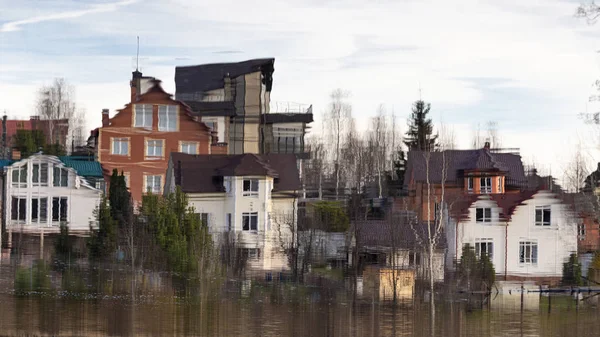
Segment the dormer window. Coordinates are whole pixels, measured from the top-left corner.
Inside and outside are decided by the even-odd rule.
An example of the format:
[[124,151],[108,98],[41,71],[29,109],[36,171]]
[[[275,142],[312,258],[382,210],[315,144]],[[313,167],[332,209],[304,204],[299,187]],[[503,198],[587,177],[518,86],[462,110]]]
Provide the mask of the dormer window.
[[549,206],[537,206],[535,212],[535,225],[538,226],[550,226],[551,224],[551,207]]
[[491,221],[491,208],[476,208],[476,222],[481,223],[490,223]]
[[159,123],[158,127],[159,131],[177,131],[177,105],[160,105],[159,108],[158,115],[159,119]]
[[249,196],[258,197],[259,183],[257,179],[244,179],[243,182],[243,196]]
[[468,177],[467,180],[467,190],[469,191],[473,191],[474,185],[473,177]]
[[480,189],[482,194],[487,194],[492,193],[492,181],[491,177],[481,177],[480,180]]
[[152,128],[152,122],[153,106],[146,104],[135,104],[135,118],[134,127]]

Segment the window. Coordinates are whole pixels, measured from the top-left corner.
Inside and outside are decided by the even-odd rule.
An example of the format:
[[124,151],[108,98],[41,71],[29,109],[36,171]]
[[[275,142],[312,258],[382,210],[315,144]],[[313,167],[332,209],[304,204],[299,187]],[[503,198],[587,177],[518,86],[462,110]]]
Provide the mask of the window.
[[258,180],[254,179],[244,179],[243,182],[243,196],[258,196],[259,186]]
[[584,240],[585,238],[586,232],[585,228],[585,224],[581,223],[582,224],[578,224],[578,236],[579,240]]
[[520,241],[520,249],[519,258],[521,264],[537,264],[538,251],[538,247],[537,242],[533,241]]
[[476,222],[491,222],[491,208],[476,208]]
[[146,192],[154,194],[160,194],[162,189],[162,180],[160,175],[148,175],[147,177],[146,175],[145,188]]
[[203,121],[204,124],[212,131],[217,131],[217,122],[209,121]]
[[227,231],[232,231],[232,215],[231,213],[227,213],[226,219]]
[[467,187],[468,191],[472,191],[473,189],[473,179],[472,177],[468,177],[467,180]]
[[151,157],[162,157],[163,155],[163,140],[147,140],[146,143],[146,156]]
[[129,155],[129,139],[127,138],[112,138],[112,154],[115,155]]
[[53,197],[52,200],[52,221],[55,222],[66,222],[67,220],[68,208],[68,201],[67,197]]
[[159,131],[177,131],[177,106],[173,105],[163,105],[159,107],[159,123],[158,127]]
[[209,213],[200,213],[199,216],[201,223],[202,226],[208,226],[209,222]]
[[32,169],[33,170],[32,175],[32,181],[34,186],[48,186],[48,164],[46,163],[35,163],[37,164],[33,164]]
[[26,214],[27,200],[24,198],[12,197],[11,204],[11,220],[25,221],[26,219]]
[[491,177],[481,177],[480,179],[480,183],[481,193],[485,194],[490,193],[492,192],[492,188]]
[[417,266],[421,264],[421,257],[419,252],[410,251],[409,254],[409,266]]
[[48,198],[32,198],[31,203],[31,223],[47,223],[48,207]]
[[21,167],[17,167],[13,168],[12,175],[12,185],[16,187],[26,187],[27,183],[27,165],[25,165]]
[[503,186],[502,183],[502,179],[503,181],[502,177],[498,177],[498,193],[503,193],[502,190],[503,190],[502,187]]
[[257,230],[258,222],[258,215],[257,211],[252,213],[242,213],[242,218],[243,230],[246,231],[255,231]]
[[198,143],[196,142],[181,142],[181,145],[180,152],[193,155],[197,154],[197,147]]
[[227,178],[226,179],[224,183],[226,193],[231,194],[232,190],[232,183],[231,179]]
[[153,107],[152,105],[136,104],[135,107],[135,120],[134,127],[139,127],[152,128],[152,123]]
[[64,168],[55,167],[53,170],[53,185],[57,187],[67,187],[68,185],[68,169]]
[[538,226],[550,226],[551,224],[551,207],[549,206],[536,206],[535,215],[535,225]]
[[475,246],[475,251],[478,258],[479,258],[483,255],[481,254],[486,254],[492,261],[493,257],[493,240],[490,238],[484,238],[482,239],[476,239]]

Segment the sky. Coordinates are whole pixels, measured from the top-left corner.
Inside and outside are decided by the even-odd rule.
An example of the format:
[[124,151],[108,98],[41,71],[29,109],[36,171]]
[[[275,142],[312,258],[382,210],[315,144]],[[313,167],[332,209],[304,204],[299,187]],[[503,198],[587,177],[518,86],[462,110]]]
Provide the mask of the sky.
[[560,177],[580,144],[592,169],[599,160],[600,128],[584,124],[579,114],[597,112],[600,106],[588,99],[595,91],[593,84],[600,76],[600,22],[594,25],[573,16],[579,3],[575,0],[434,0],[264,0],[260,2],[238,0],[202,1],[174,0],[71,0],[0,0],[0,112],[5,111],[11,117],[25,118],[34,113],[37,90],[57,77],[64,78],[75,87],[77,105],[85,112],[89,129],[100,126],[102,108],[109,108],[112,114],[129,101],[129,81],[135,68],[136,36],[140,37],[140,63],[143,74],[160,78],[166,91],[174,93],[175,66],[238,61],[261,57],[275,57],[274,83],[271,97],[273,101],[312,104],[316,121],[311,132],[318,133],[331,90],[338,88],[350,90],[354,116],[360,128],[365,128],[380,104],[396,114],[404,130],[412,103],[420,97],[432,104],[431,115],[435,126],[453,130],[458,148],[471,148],[474,129],[484,129],[489,121],[495,121],[502,146],[519,148],[525,162]]

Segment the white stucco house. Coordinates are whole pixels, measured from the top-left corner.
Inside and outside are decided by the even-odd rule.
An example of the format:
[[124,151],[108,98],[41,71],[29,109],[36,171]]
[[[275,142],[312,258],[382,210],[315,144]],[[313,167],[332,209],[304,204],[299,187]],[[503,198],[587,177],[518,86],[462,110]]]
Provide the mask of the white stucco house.
[[563,265],[568,259],[571,253],[577,253],[577,221],[568,205],[564,204],[556,195],[546,190],[517,192],[513,194],[481,195],[464,210],[464,214],[456,218],[454,223],[446,229],[448,248],[447,263],[459,259],[464,245],[469,244],[475,249],[476,254],[487,253],[494,265],[496,273],[501,280],[522,279],[556,280],[561,278]]
[[257,155],[253,154],[231,155],[191,155],[180,153],[171,153],[165,185],[165,193],[173,192],[178,185],[188,196],[189,202],[207,225],[216,244],[221,245],[227,242],[247,253],[251,267],[264,270],[280,270],[288,268],[288,259],[284,252],[295,240],[297,224],[297,197],[300,184],[296,156],[292,154],[279,154]]
[[[3,207],[6,230],[9,234],[15,233],[48,234],[60,232],[60,223],[67,223],[70,233],[76,235],[87,235],[90,231],[90,225],[94,219],[94,211],[101,200],[102,190],[93,186],[72,167],[68,166],[56,156],[37,154],[13,163],[4,167],[4,176],[5,186],[3,198]],[[99,170],[100,165],[93,161]],[[89,163],[84,164],[89,167]]]

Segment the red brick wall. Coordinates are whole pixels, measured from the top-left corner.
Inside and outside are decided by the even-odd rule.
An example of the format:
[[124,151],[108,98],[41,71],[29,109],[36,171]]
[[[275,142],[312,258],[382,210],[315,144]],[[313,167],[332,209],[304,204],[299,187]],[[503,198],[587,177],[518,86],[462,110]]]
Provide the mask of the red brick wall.
[[[139,97],[138,101],[132,104],[127,104],[125,108],[119,111],[110,121],[110,125],[99,129],[98,159],[102,165],[108,179],[115,167],[119,172],[123,171],[128,178],[130,191],[135,202],[140,202],[143,194],[144,180],[144,174],[163,176],[162,182],[163,186],[170,153],[180,151],[179,147],[180,141],[198,142],[198,154],[210,154],[210,131],[203,123],[194,121],[192,117],[186,115],[187,108],[181,103],[170,98],[168,94],[158,91],[152,91]],[[158,131],[158,105],[179,105],[178,132],[168,132]],[[153,104],[153,129],[139,128],[133,128],[133,115],[134,104]],[[147,159],[145,155],[145,143],[148,138],[158,140],[162,139],[164,145],[163,156],[159,159]],[[129,138],[129,155],[125,156],[111,154],[111,138]]]

